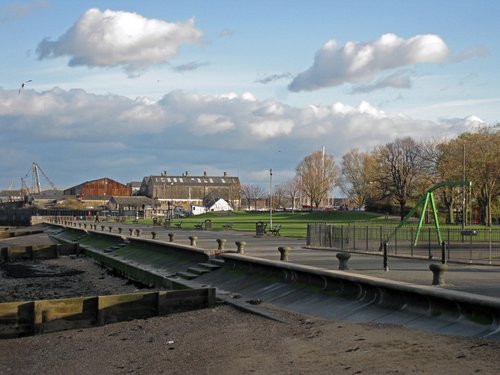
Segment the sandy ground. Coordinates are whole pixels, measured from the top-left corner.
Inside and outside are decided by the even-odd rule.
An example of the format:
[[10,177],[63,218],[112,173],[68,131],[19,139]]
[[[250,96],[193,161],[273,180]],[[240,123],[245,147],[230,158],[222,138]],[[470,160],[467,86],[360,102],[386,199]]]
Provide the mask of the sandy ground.
[[[214,308],[148,319],[117,323],[95,328],[58,332],[23,338],[0,340],[0,374],[215,374],[484,374],[500,374],[500,343],[481,339],[451,337],[408,329],[397,326],[360,324],[324,320],[282,311],[274,311],[285,322],[278,322],[237,310],[227,305],[220,305]],[[12,278],[3,270],[0,282],[0,300],[7,301],[132,292],[137,290],[137,286],[110,274],[85,258],[63,257],[57,260],[21,263],[44,276],[24,278]]]

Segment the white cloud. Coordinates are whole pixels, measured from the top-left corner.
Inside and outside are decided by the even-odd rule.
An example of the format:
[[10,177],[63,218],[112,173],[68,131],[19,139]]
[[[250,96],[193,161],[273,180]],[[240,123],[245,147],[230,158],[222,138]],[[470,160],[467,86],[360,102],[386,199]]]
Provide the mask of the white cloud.
[[[468,116],[460,119],[441,119],[437,121],[418,120],[398,113],[385,112],[367,102],[355,106],[339,103],[294,107],[272,100],[261,100],[250,94],[204,95],[174,91],[167,94],[159,101],[146,98],[131,99],[115,95],[94,95],[81,90],[63,90],[56,88],[41,93],[28,88],[20,96],[15,90],[0,90],[0,138],[4,155],[22,155],[21,150],[27,150],[25,160],[12,160],[18,170],[28,170],[33,159],[54,173],[58,169],[67,173],[55,184],[66,185],[71,177],[76,184],[81,180],[95,178],[112,174],[105,166],[116,165],[120,170],[112,171],[131,180],[141,180],[145,175],[157,173],[166,168],[175,173],[188,169],[195,174],[207,169],[207,163],[215,170],[238,172],[244,183],[256,183],[248,180],[253,171],[271,168],[288,176],[303,157],[324,145],[339,160],[344,153],[355,147],[364,151],[391,141],[398,137],[411,136],[417,139],[455,136],[480,123],[480,119]],[[19,176],[4,175],[0,177],[8,181]]]
[[130,75],[134,75],[150,66],[166,63],[177,55],[180,46],[187,43],[201,43],[203,33],[195,27],[195,22],[193,18],[185,22],[172,23],[157,19],[148,19],[136,13],[108,10],[103,11],[93,8],[86,11],[69,30],[56,41],[45,39],[38,44],[37,51],[39,59],[54,58],[64,56],[70,56],[69,65],[74,66],[103,67],[123,66]]
[[341,49],[335,40],[331,40],[325,43],[321,49],[317,51],[313,65],[307,70],[297,75],[289,85],[289,90],[298,92],[303,90],[310,91],[328,87],[341,85],[345,83],[358,84],[372,80],[376,74],[384,71],[422,63],[440,62],[447,56],[449,51],[447,45],[439,36],[430,34],[426,35],[418,35],[408,39],[404,39],[394,34],[385,34],[376,40],[365,43],[347,42]]

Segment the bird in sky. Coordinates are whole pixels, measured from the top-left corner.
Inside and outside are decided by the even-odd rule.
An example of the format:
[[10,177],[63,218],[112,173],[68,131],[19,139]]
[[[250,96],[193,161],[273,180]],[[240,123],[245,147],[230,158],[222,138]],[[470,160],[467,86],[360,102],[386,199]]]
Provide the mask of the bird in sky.
[[20,89],[19,87],[18,95],[20,94],[22,89],[25,87],[26,83],[32,82],[31,78],[30,80],[29,80],[22,82]]

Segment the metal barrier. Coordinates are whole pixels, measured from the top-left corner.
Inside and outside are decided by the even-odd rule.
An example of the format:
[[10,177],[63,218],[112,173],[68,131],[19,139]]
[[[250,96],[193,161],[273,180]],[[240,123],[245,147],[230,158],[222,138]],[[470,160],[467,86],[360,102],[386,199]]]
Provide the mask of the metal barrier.
[[[394,232],[394,227],[384,226],[354,225],[338,225],[313,223],[308,225],[307,232],[307,247],[331,248],[336,250],[372,253],[382,253],[384,240]],[[476,263],[500,264],[500,228],[494,228],[476,229],[468,231],[463,231],[459,228],[442,228],[441,233],[447,249],[446,260]],[[413,241],[416,231],[416,227],[404,227],[396,230],[388,247],[388,256],[404,256],[434,259],[441,259],[442,244],[438,240],[435,230],[431,227],[422,229],[418,244],[414,245]]]

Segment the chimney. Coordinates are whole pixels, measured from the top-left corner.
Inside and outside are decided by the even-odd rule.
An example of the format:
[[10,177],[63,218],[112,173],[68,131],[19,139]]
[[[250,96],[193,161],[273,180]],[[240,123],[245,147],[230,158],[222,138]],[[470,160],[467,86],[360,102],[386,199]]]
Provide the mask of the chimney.
[[163,175],[163,176],[167,176],[167,170],[164,170]]
[[185,171],[185,176],[188,176],[188,171]]
[[225,177],[227,177],[228,176],[227,172],[224,172],[223,175]]
[[205,170],[203,173],[204,178],[205,177],[207,177],[207,173]]

